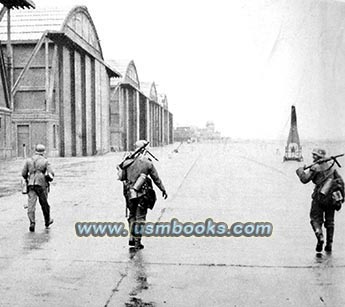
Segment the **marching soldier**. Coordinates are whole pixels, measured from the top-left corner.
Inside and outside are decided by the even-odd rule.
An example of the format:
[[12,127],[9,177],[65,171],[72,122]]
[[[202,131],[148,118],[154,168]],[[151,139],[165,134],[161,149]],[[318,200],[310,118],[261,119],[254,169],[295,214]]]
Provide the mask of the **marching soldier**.
[[156,198],[152,185],[151,178],[155,184],[161,191],[164,199],[168,197],[166,190],[159,176],[157,171],[150,158],[147,157],[145,148],[148,144],[148,142],[144,140],[138,140],[135,144],[137,155],[130,159],[126,160],[122,167],[117,168],[122,171],[119,179],[123,181],[124,185],[124,194],[126,201],[126,205],[129,212],[128,222],[129,224],[130,234],[129,245],[135,247],[135,249],[142,249],[145,247],[141,243],[141,233],[136,233],[135,229],[139,230],[136,226],[142,224],[146,219],[147,212],[148,208],[152,209]]
[[301,182],[305,184],[311,181],[315,184],[315,187],[312,196],[312,202],[310,212],[310,222],[317,239],[316,251],[321,252],[323,248],[324,238],[322,228],[323,222],[326,229],[326,242],[325,251],[329,253],[332,251],[332,247],[334,231],[334,220],[335,210],[340,210],[344,197],[344,183],[337,170],[332,168],[334,164],[330,165],[326,160],[326,150],[319,148],[314,148],[312,154],[314,164],[311,166],[309,171],[307,171],[305,166],[297,169],[296,172]]
[[28,183],[28,203],[27,214],[30,222],[29,231],[34,233],[35,229],[35,211],[37,199],[38,197],[44,217],[46,229],[53,223],[53,219],[50,218],[50,207],[47,200],[48,192],[49,182],[53,180],[54,173],[48,161],[44,156],[45,150],[45,146],[41,144],[38,144],[35,149],[35,153],[31,158],[27,159],[24,165],[22,172],[22,176]]

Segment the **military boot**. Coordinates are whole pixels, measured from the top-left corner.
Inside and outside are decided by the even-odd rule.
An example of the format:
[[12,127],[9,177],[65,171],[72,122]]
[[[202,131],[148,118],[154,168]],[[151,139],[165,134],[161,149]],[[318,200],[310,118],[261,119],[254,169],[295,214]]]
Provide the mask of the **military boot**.
[[131,246],[135,246],[135,240],[133,236],[131,235],[129,239],[128,245]]
[[48,222],[46,220],[45,225],[45,226],[47,230],[52,223],[53,225],[54,219],[49,219]]
[[322,252],[324,241],[324,239],[321,228],[320,230],[316,230],[315,233],[315,234],[317,238],[316,252]]
[[136,238],[135,243],[135,249],[139,250],[144,248],[144,246],[145,245],[141,244],[141,238]]
[[33,210],[29,211],[28,210],[27,214],[29,218],[30,223],[29,230],[30,232],[34,232],[35,230],[35,211],[31,211]]
[[325,251],[331,253],[332,251],[332,247],[334,231],[334,227],[328,227],[326,231],[326,242]]
[[29,231],[31,232],[34,232],[35,230],[35,222],[31,222],[29,227]]

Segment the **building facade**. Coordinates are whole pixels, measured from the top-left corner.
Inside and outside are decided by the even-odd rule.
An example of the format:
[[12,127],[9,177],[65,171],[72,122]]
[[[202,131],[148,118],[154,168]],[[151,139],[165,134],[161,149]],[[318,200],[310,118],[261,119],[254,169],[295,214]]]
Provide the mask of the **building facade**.
[[[9,76],[11,75],[11,51],[10,44],[6,44],[8,48],[5,57],[0,40],[0,159],[12,157],[13,153],[12,146],[12,106],[11,85]],[[0,2],[3,5],[0,11],[0,22],[6,14],[10,21],[11,11],[15,9],[30,9],[35,8],[34,2],[30,0],[18,0],[14,1],[11,0],[1,1]],[[6,37],[10,42],[10,31],[6,31]],[[9,21],[7,24],[7,30],[11,26]]]
[[1,79],[0,80],[0,159],[8,158],[12,156],[12,123],[11,125],[12,112],[10,107],[10,103],[8,87],[6,75],[6,67],[3,52],[0,52],[0,75]]
[[[159,146],[173,142],[173,119],[168,107],[166,95],[157,93],[155,82],[145,83],[140,82],[134,61],[104,61],[103,55],[97,32],[87,8],[83,6],[76,6],[69,9],[41,9],[13,12],[10,19],[11,26],[9,31],[6,15],[0,22],[0,73],[1,78],[0,91],[0,158],[31,156],[37,143],[45,144],[48,156],[85,156],[105,153],[111,151],[133,150],[136,139],[149,139],[152,146]],[[6,42],[10,32],[10,43]]]
[[[109,106],[110,78],[121,76],[104,62],[101,48],[96,30],[86,7],[78,6],[68,10],[62,10],[58,9],[22,11],[13,13],[11,19],[12,77],[12,132],[14,136],[11,146],[15,156],[26,156],[32,153],[36,144],[41,143],[46,144],[47,154],[51,156],[84,156],[107,152],[109,148]],[[0,25],[0,39],[4,42],[6,19],[5,17]],[[23,31],[23,21],[27,31]]]
[[171,143],[173,139],[172,134],[172,130],[168,128],[173,126],[172,117],[168,110],[167,100],[166,95],[161,95],[164,99],[160,102],[154,82],[140,82],[136,67],[134,61],[118,61],[112,60],[107,62],[116,70],[122,74],[122,78],[112,81],[110,98],[110,119],[111,147],[112,151],[120,151],[124,150],[128,151],[133,150],[135,141],[139,139],[145,139],[149,140],[151,146],[162,146],[160,145]]

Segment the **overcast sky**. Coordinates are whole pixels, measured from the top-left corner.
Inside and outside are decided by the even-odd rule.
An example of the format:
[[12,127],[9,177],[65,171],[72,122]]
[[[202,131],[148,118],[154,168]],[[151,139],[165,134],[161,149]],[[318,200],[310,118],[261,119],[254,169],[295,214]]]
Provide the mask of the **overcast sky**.
[[[191,125],[204,126],[207,120],[212,120],[223,135],[248,138],[287,138],[291,105],[296,104],[299,129],[301,139],[318,138],[344,138],[345,115],[344,111],[345,97],[342,82],[345,78],[345,69],[337,69],[345,65],[343,39],[345,12],[337,1],[329,0],[133,0],[120,1],[89,0],[58,0],[58,6],[78,4],[87,6],[99,36],[105,59],[133,59],[137,67],[140,81],[155,81],[161,91],[167,94],[170,109],[174,115],[175,125]],[[36,6],[52,6],[52,0],[35,0]],[[325,11],[325,2],[329,10]]]

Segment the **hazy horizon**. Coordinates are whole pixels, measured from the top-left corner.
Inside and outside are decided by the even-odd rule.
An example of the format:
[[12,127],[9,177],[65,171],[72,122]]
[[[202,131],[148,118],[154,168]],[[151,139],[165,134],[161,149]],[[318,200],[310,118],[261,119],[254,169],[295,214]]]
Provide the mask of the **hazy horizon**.
[[167,95],[170,110],[174,115],[175,126],[195,125],[203,128],[208,120],[212,120],[223,136],[246,138],[283,139],[288,135],[291,104],[296,106],[300,139],[345,139],[345,110],[343,103],[345,96],[345,48],[344,32],[345,6],[343,2],[328,0],[232,0],[170,1],[148,0],[115,1],[107,2],[107,8],[92,0],[59,0],[58,5],[47,0],[35,0],[36,7],[86,5],[89,11],[99,37],[105,60],[118,59],[132,59],[136,65],[140,81],[154,81],[158,86],[158,91]]

